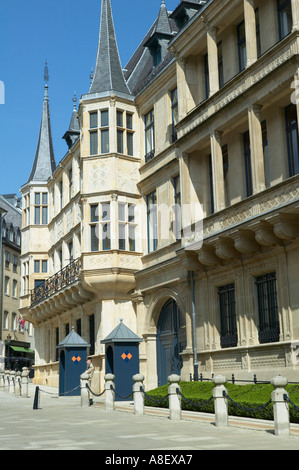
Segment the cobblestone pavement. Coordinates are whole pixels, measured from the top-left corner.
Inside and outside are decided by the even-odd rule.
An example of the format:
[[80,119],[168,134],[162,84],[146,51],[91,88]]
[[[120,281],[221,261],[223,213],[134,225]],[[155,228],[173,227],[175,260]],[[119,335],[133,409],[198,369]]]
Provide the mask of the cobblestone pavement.
[[0,450],[100,450],[107,451],[107,455],[111,455],[111,451],[125,451],[127,455],[136,455],[143,450],[158,453],[165,450],[171,455],[200,450],[299,450],[299,426],[292,427],[292,435],[288,437],[276,437],[273,432],[273,423],[254,420],[230,419],[230,426],[224,429],[216,428],[213,422],[213,416],[199,413],[184,413],[181,421],[169,421],[168,410],[147,410],[143,417],[134,416],[132,404],[119,404],[114,412],[106,413],[101,401],[88,408],[81,408],[80,397],[56,397],[57,390],[41,386],[39,409],[33,410],[34,387],[30,385],[30,398],[17,397],[0,388]]

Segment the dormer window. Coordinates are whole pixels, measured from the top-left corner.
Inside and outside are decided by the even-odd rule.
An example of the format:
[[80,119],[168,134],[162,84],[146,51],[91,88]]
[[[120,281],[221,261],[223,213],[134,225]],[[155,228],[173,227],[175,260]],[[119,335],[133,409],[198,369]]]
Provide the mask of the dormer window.
[[162,59],[161,48],[161,46],[157,43],[155,47],[150,48],[151,53],[153,58],[153,64],[155,67],[158,66]]

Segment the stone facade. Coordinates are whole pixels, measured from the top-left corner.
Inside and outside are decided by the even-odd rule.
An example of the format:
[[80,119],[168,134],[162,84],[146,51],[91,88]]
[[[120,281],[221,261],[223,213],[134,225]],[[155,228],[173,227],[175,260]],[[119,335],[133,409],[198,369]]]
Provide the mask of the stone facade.
[[[299,381],[297,360],[292,352],[299,337],[298,309],[299,304],[298,197],[299,152],[298,147],[298,104],[293,84],[298,82],[299,27],[299,6],[297,0],[277,4],[276,0],[214,0],[203,3],[182,1],[170,16],[163,1],[157,22],[125,68],[125,77],[131,93],[116,90],[82,95],[79,105],[80,136],[42,187],[31,183],[23,187],[24,216],[22,261],[29,266],[28,289],[34,289],[36,280],[51,280],[30,295],[22,294],[22,313],[34,324],[36,333],[36,381],[56,385],[58,381],[56,347],[72,325],[90,344],[96,370],[92,385],[103,390],[105,369],[104,349],[100,342],[115,328],[120,319],[144,341],[140,345],[140,371],[145,377],[145,389],[165,383],[165,376],[178,372],[186,381],[193,373],[234,375],[239,379],[269,379],[279,373],[292,381]],[[28,206],[33,219],[35,192],[46,193],[49,219],[45,225],[25,221]],[[41,276],[34,273],[34,260],[48,260],[48,272]],[[167,19],[170,24],[164,34],[160,27]]]

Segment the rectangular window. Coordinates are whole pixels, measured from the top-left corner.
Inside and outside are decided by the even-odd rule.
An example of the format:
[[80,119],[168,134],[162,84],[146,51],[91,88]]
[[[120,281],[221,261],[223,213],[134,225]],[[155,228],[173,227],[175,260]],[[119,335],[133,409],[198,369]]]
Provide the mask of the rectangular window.
[[243,134],[244,155],[245,161],[245,167],[246,189],[246,193],[247,197],[251,196],[253,193],[252,169],[251,166],[251,155],[250,140],[249,131],[248,131]]
[[123,203],[118,203],[118,218],[119,222],[118,225],[119,249],[124,250],[135,251],[135,205]]
[[224,78],[223,61],[222,42],[221,40],[217,45],[218,57],[218,71],[219,81],[219,85],[220,89],[223,85],[224,83]]
[[145,128],[145,161],[147,162],[154,157],[155,147],[155,139],[154,132],[155,134],[154,121],[154,110],[152,110],[147,114],[146,114],[144,118]]
[[146,200],[147,204],[147,221],[148,243],[148,251],[149,253],[156,250],[158,245],[157,219],[157,200],[156,191],[154,191],[148,195]]
[[98,225],[96,224],[99,220],[99,211],[98,204],[96,204],[90,206],[90,222],[96,223],[90,226],[91,244],[91,251],[98,251],[99,249],[98,229]]
[[133,115],[130,113],[126,113],[126,125],[127,129],[132,130],[133,128]]
[[246,68],[247,58],[246,44],[245,27],[245,22],[243,21],[237,26],[238,46],[239,66],[239,70],[240,72]]
[[129,156],[133,156],[134,149],[133,146],[133,133],[129,132],[127,132],[127,153]]
[[13,272],[17,272],[18,261],[18,257],[15,255],[13,255]]
[[289,164],[289,173],[291,177],[299,173],[299,150],[298,133],[297,110],[296,105],[291,104],[285,108],[286,126],[287,140],[287,144]]
[[91,251],[99,251],[99,247],[98,230],[98,226],[96,225],[91,225],[90,229],[91,237]]
[[228,284],[219,288],[218,291],[220,307],[221,333],[220,331],[220,343],[222,348],[236,347],[238,342],[237,327],[236,317],[235,298],[235,285],[233,282],[232,284]]
[[118,129],[117,132],[117,152],[123,154],[124,152],[124,131]]
[[259,14],[259,10],[257,7],[255,11],[256,28],[256,32],[257,50],[257,57],[260,57],[261,55],[261,42],[260,25]]
[[5,252],[5,268],[8,269],[9,269],[10,265],[10,253],[6,251]]
[[90,206],[90,221],[93,222],[98,222],[99,220],[98,204],[95,204]]
[[45,226],[48,222],[48,193],[35,193],[35,203],[34,212],[35,216],[34,217],[35,225],[40,225],[41,223]]
[[209,178],[210,196],[210,202],[211,214],[214,214],[215,209],[214,200],[214,191],[213,176],[212,157],[210,153],[209,158]]
[[277,301],[276,278],[276,272],[257,277],[256,281],[258,300],[259,322],[259,339],[260,343],[270,343],[279,341],[280,330],[279,321]]
[[34,263],[34,273],[39,273],[40,271],[40,262],[39,260],[35,260]]
[[94,113],[90,113],[90,128],[93,129],[98,127],[98,113],[96,112],[92,112]]
[[270,187],[271,185],[270,167],[269,152],[268,140],[267,131],[266,121],[261,122],[262,132],[262,137],[263,153],[264,161],[265,181],[266,187]]
[[105,130],[101,130],[101,152],[102,154],[109,153],[109,130],[107,129]]
[[176,126],[178,122],[178,99],[177,88],[175,88],[175,89],[171,91],[171,101],[172,121],[172,142],[175,142],[177,139],[177,135]]
[[13,290],[12,294],[15,299],[17,296],[17,281],[15,280],[13,280]]
[[228,172],[229,168],[228,149],[228,145],[226,144],[222,146],[223,167],[224,186],[225,194],[225,204],[227,208],[229,204],[228,196],[229,192],[228,191]]
[[208,54],[205,54],[204,57],[204,67],[205,85],[205,98],[208,99],[210,94],[210,90],[209,75],[209,69],[208,58]]
[[69,200],[71,200],[72,196],[72,191],[73,179],[72,170],[71,168],[68,172],[69,186]]
[[97,155],[98,153],[98,132],[96,131],[90,133],[90,155]]
[[46,260],[42,260],[42,273],[47,273],[48,271],[48,261]]
[[122,128],[124,127],[123,122],[123,111],[117,110],[117,127],[121,127]]
[[8,329],[9,321],[9,313],[6,311],[4,311],[3,327],[3,329],[7,330]]
[[4,284],[4,293],[7,295],[9,295],[9,281],[10,283],[9,277],[5,277]]
[[35,212],[34,211],[35,217],[35,225],[40,225],[40,206],[35,206],[34,210]]
[[110,203],[103,203],[102,206],[102,249],[105,250],[110,250],[111,248],[111,244],[110,223]]
[[174,204],[175,202],[174,211],[174,235],[177,241],[181,239],[181,199],[180,180],[180,176],[178,176],[173,179],[174,195]]
[[102,111],[101,112],[101,127],[108,127],[109,125],[109,114],[108,110],[104,110]]
[[279,39],[281,40],[289,34],[291,33],[293,24],[292,13],[291,0],[277,0],[278,15],[279,35]]
[[89,338],[90,348],[89,352],[91,356],[92,355],[95,353],[95,315],[93,314],[89,316]]

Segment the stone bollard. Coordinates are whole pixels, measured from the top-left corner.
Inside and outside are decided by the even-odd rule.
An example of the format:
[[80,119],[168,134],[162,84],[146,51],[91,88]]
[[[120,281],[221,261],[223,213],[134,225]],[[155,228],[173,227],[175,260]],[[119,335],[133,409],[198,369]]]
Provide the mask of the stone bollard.
[[81,407],[89,407],[90,405],[90,393],[88,388],[87,387],[89,384],[90,375],[86,373],[82,373],[80,377],[81,381]]
[[227,390],[225,387],[226,381],[227,383],[226,377],[222,376],[223,375],[219,375],[212,378],[213,382],[215,386],[213,390],[214,403],[215,415],[215,425],[218,427],[228,427],[228,406],[227,399],[224,395],[224,391],[227,395]]
[[11,370],[9,376],[10,380],[9,391],[10,394],[14,394],[15,392],[15,377],[16,371]]
[[105,393],[105,408],[106,412],[110,412],[114,410],[115,408],[115,402],[114,381],[115,377],[114,375],[109,373],[104,376],[105,382],[105,387],[104,385]]
[[134,385],[133,383],[133,387],[134,407],[134,414],[138,416],[142,416],[144,413],[144,397],[143,386],[144,376],[141,374],[137,374],[133,376]]
[[5,386],[8,390],[9,389],[10,381],[10,372],[9,370],[5,370]]
[[271,384],[274,388],[274,391],[272,392],[271,397],[273,404],[274,415],[275,435],[279,436],[283,435],[285,436],[290,434],[290,432],[289,403],[284,399],[284,395],[289,396],[284,388],[288,383],[287,379],[281,376],[278,376],[271,379]]
[[29,376],[29,372],[27,367],[23,367],[21,375],[21,381],[22,387],[21,391],[22,397],[28,398],[28,390]]
[[181,391],[179,384],[181,378],[178,374],[173,374],[168,377],[169,387],[168,386],[169,405],[169,410],[170,414],[169,416],[170,420],[180,420],[181,418],[181,397],[177,392],[177,390]]
[[21,397],[21,372],[19,371],[17,371],[15,377],[15,396]]

